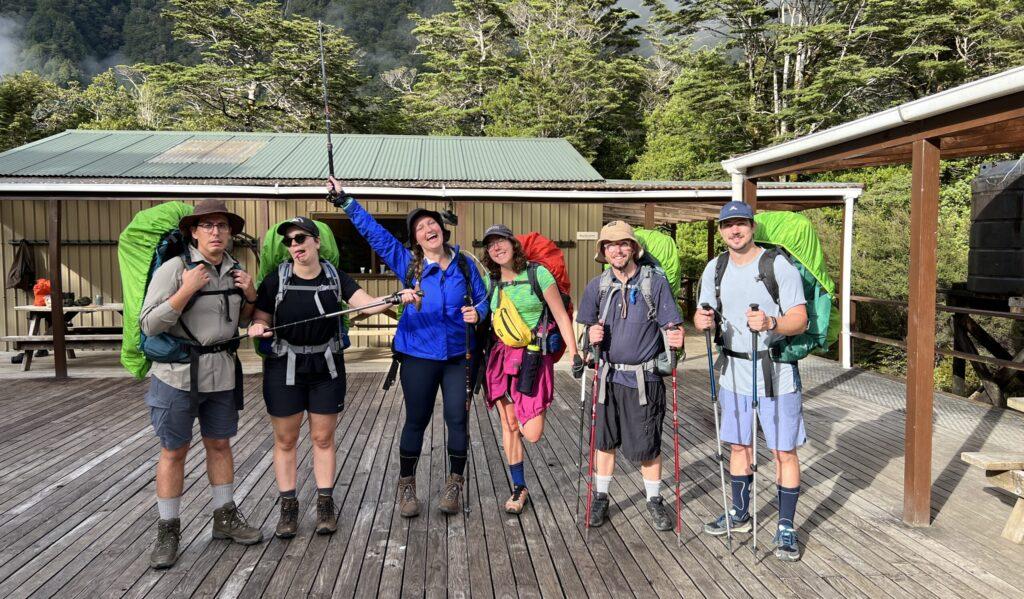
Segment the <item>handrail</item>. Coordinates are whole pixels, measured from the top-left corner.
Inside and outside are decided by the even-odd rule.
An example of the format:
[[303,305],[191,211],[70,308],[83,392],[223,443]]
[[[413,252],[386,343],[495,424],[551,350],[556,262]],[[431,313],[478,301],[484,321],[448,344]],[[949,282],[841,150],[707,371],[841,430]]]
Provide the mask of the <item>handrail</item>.
[[[1016,320],[1024,320],[1024,313],[1004,312],[961,307],[948,306],[936,303],[936,310],[944,312],[974,315],[978,316],[1006,318]],[[895,300],[889,300],[856,295],[851,295],[849,299],[853,302],[890,306],[906,309],[908,303]]]

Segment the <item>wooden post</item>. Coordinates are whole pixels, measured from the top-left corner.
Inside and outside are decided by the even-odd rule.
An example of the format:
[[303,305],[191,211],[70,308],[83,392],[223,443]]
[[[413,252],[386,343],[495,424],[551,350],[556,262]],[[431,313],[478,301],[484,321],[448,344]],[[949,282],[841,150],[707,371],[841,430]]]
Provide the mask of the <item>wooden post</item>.
[[716,224],[714,220],[707,221],[707,258],[709,262],[716,256],[715,251],[715,246]]
[[838,287],[839,297],[839,304],[842,315],[842,323],[839,347],[839,361],[843,368],[852,368],[852,339],[850,335],[852,314],[851,307],[852,267],[853,215],[855,196],[849,195],[844,198],[843,221],[843,235],[840,250],[840,279]]
[[655,216],[655,203],[646,203],[644,206],[644,228],[650,230],[654,229],[656,227]]
[[67,357],[65,339],[65,323],[63,307],[62,269],[61,248],[61,200],[49,199],[48,206],[49,264],[51,288],[51,329],[53,340],[54,374],[57,380],[67,379]]
[[904,490],[903,522],[913,526],[929,526],[930,519],[933,394],[934,390],[936,257],[939,186],[940,153],[938,139],[913,141],[912,155],[911,223],[910,242],[907,359]]
[[757,191],[757,180],[744,177],[742,184],[742,192],[743,202],[744,202],[751,206],[755,214],[756,214],[758,208]]

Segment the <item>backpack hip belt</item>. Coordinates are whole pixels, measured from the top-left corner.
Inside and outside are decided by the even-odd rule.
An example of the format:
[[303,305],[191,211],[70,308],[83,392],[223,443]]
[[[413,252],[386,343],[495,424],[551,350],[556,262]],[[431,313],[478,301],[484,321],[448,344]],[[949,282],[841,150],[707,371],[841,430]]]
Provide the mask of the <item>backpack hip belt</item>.
[[628,364],[620,364],[605,362],[602,365],[599,375],[598,402],[603,405],[606,401],[607,381],[610,371],[614,370],[624,372],[634,373],[637,382],[639,405],[644,406],[648,403],[645,389],[646,381],[645,372],[656,372],[657,356],[641,364],[632,365]]
[[[776,345],[770,346],[764,354],[759,353],[762,373],[762,377],[765,387],[765,397],[776,397],[773,378],[774,370],[774,364],[790,364],[796,366],[797,362],[793,361],[784,361],[780,359],[781,348]],[[720,347],[719,357],[716,363],[715,367],[721,375],[726,367],[729,359],[751,360],[751,354],[744,352],[737,352],[724,347]]]
[[193,417],[198,416],[199,392],[198,386],[199,372],[199,356],[217,353],[227,353],[234,358],[235,368],[235,385],[233,395],[237,411],[243,408],[243,384],[241,363],[237,355],[237,350],[240,344],[238,339],[211,345],[188,345],[189,361],[189,380],[190,412]]
[[286,377],[286,385],[295,386],[295,372],[296,356],[300,354],[307,355],[322,354],[326,361],[331,378],[336,380],[338,373],[334,357],[335,352],[341,352],[341,343],[336,337],[325,343],[316,345],[293,345],[282,339],[275,339],[272,346],[272,350],[275,356],[287,356]]

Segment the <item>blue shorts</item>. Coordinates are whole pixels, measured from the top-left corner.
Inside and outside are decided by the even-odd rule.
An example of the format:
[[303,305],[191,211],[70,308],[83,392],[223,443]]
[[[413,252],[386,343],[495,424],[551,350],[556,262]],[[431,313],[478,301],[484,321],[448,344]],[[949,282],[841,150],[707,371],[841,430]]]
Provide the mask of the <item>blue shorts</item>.
[[[806,443],[806,436],[802,411],[802,393],[798,391],[776,397],[759,397],[758,421],[768,447],[773,450],[790,451]],[[738,394],[726,389],[719,389],[719,399],[722,409],[721,434],[722,440],[728,443],[743,445],[751,445],[752,397]]]
[[[190,412],[190,395],[188,391],[180,390],[165,383],[155,377],[150,377],[151,381],[145,400],[149,407],[153,428],[163,447],[169,449],[177,449],[191,443],[194,418]],[[217,392],[203,392],[199,394],[199,423],[202,437],[213,439],[227,439],[236,435],[238,427],[238,413],[235,403],[233,390]]]

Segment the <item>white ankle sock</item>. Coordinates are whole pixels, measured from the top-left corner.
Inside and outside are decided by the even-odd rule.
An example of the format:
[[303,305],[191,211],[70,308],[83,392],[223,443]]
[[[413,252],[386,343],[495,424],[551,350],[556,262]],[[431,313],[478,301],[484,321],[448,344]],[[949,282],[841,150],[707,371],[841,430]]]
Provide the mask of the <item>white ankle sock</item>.
[[594,475],[595,483],[595,491],[601,493],[606,493],[607,495],[609,489],[612,478],[611,476]]
[[210,489],[212,494],[213,502],[215,509],[222,507],[233,501],[233,482],[220,485],[211,485]]
[[163,498],[157,497],[159,517],[162,520],[169,520],[179,518],[180,514],[180,510],[181,496],[170,498]]
[[661,485],[661,480],[650,480],[644,479],[644,483],[647,499],[650,500],[656,497],[660,497]]

